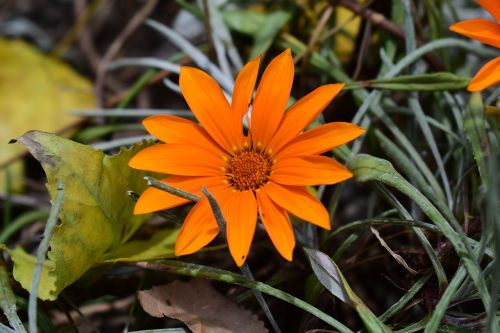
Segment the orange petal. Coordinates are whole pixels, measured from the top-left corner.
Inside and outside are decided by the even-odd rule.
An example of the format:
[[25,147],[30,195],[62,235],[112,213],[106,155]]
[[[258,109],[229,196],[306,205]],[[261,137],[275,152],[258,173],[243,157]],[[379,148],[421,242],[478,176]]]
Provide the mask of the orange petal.
[[500,21],[500,5],[498,1],[499,0],[477,0],[478,3],[485,9],[498,21]]
[[334,184],[343,181],[352,177],[352,173],[340,163],[333,159],[325,156],[305,156],[301,157],[293,157],[280,160],[273,166],[273,170],[270,179],[277,183],[287,185],[295,185],[308,186],[326,184]]
[[199,69],[182,66],[180,72],[179,82],[182,93],[191,110],[201,124],[216,142],[228,152],[232,154],[233,148],[238,148],[242,141],[242,124],[240,115],[232,112],[228,103],[219,85],[207,74]]
[[257,217],[257,206],[255,197],[252,191],[246,191],[242,192],[233,192],[231,196],[225,200],[226,202],[221,203],[223,214],[227,224],[227,239],[230,252],[234,260],[239,267],[242,266],[246,259],[252,242],[255,230]]
[[223,150],[215,143],[204,129],[194,122],[183,118],[169,115],[155,115],[147,118],[142,122],[149,133],[165,143],[173,143],[188,144],[202,147],[220,156],[224,155]]
[[326,229],[330,231],[330,221],[328,212],[319,200],[310,194],[304,187],[281,185],[270,181],[260,189],[267,193],[273,202],[292,214],[302,219]]
[[261,58],[262,57],[258,56],[246,64],[240,72],[235,82],[233,93],[231,108],[233,113],[237,113],[243,116],[248,112],[248,107],[252,98],[257,77]]
[[[193,253],[197,251],[212,241],[219,231],[218,226],[209,203],[207,197],[203,197],[193,207],[188,214],[184,222],[176,241],[175,248],[175,255],[185,255]],[[220,186],[216,186],[209,189],[210,193],[215,196],[218,202],[224,202],[232,192],[226,188]]]
[[324,109],[342,89],[346,84],[340,83],[338,84],[332,84],[321,86],[302,98],[296,103],[286,112],[280,125],[267,147],[273,151],[277,151],[311,123]]
[[218,233],[219,229],[207,198],[203,197],[199,202],[195,204],[188,214],[177,237],[175,245],[175,255],[177,256],[190,254],[195,252],[202,248],[212,241]]
[[293,81],[294,71],[294,66],[291,51],[288,49],[282,53],[271,61],[264,72],[255,97],[252,109],[251,124],[251,134],[254,145],[263,145],[267,144],[275,132],[281,120],[289,98]]
[[[148,187],[141,195],[136,204],[134,210],[134,214],[143,214],[166,209],[170,209],[188,202],[190,201],[188,200],[153,187]],[[162,180],[163,183],[168,184],[184,191],[195,194],[200,195],[201,187],[204,186],[208,188],[223,185],[225,177],[199,177],[177,176],[172,176]]]
[[459,22],[450,26],[450,30],[455,32],[466,36],[484,43],[495,47],[500,48],[500,25],[492,21],[485,19],[481,19],[472,19]]
[[313,155],[320,154],[342,145],[354,139],[363,134],[365,130],[351,123],[339,122],[335,122],[323,125],[322,125],[305,132],[291,140],[290,142],[283,147],[281,151],[277,152],[276,157],[279,160],[286,157],[304,155]]
[[256,194],[260,217],[265,228],[272,242],[280,254],[289,261],[292,261],[295,244],[295,239],[292,226],[287,212],[273,202],[266,193],[265,191],[258,191]]
[[480,91],[485,89],[500,82],[500,57],[497,57],[486,64],[478,71],[469,84],[467,89],[472,92]]
[[138,169],[166,174],[172,174],[188,176],[215,176],[222,175],[223,172],[221,168],[225,165],[222,157],[217,156],[202,148],[196,146],[179,144],[158,144],[153,146],[146,148],[135,155],[128,163],[130,167]]

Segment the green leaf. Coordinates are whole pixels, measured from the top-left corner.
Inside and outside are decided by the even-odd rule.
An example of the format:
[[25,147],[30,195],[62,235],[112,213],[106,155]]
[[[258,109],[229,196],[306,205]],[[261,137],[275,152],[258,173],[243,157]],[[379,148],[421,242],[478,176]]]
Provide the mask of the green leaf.
[[151,239],[132,241],[125,244],[121,247],[114,251],[105,255],[102,261],[106,263],[123,262],[135,262],[159,259],[167,259],[175,257],[174,250],[175,241],[179,231],[179,229],[168,229],[157,232]]
[[343,283],[340,271],[337,268],[334,262],[325,254],[316,250],[304,248],[310,262],[312,268],[315,274],[318,279],[328,291],[345,303],[353,305],[351,298],[346,289]]
[[403,75],[395,77],[377,79],[366,81],[350,83],[346,87],[346,89],[369,88],[404,91],[432,91],[455,90],[464,89],[468,84],[469,78],[456,75],[452,73],[444,72],[440,72],[438,73],[411,75]]
[[320,251],[308,248],[304,248],[310,262],[312,269],[323,286],[335,296],[344,302],[354,307],[364,323],[369,332],[392,332],[392,330],[376,317],[360,298],[356,295],[347,282],[339,269],[333,260],[327,255]]
[[264,25],[260,28],[259,32],[255,37],[254,44],[252,50],[250,54],[250,58],[253,58],[259,55],[263,54],[268,50],[278,33],[288,21],[292,15],[288,12],[284,11],[276,11],[269,15]]
[[[147,215],[133,216],[133,201],[125,194],[129,190],[140,193],[146,187],[143,178],[146,174],[127,167],[128,160],[138,152],[151,144],[145,142],[128,149],[123,149],[115,156],[108,156],[89,146],[82,145],[55,135],[31,130],[17,140],[25,145],[41,164],[47,176],[47,186],[52,198],[55,196],[57,180],[65,184],[64,200],[60,215],[61,224],[57,228],[50,243],[50,251],[42,272],[38,298],[45,300],[54,300],[63,289],[77,280],[89,269],[101,261],[105,254],[119,248],[137,229],[148,217]],[[20,249],[10,251],[14,264],[14,276],[26,290],[30,290],[34,262],[34,258]]]
[[292,15],[289,12],[280,10],[272,12],[270,15],[248,10],[241,10],[239,11],[228,11],[222,13],[223,18],[228,27],[238,32],[252,36],[254,38],[254,42],[250,57],[252,58],[265,53],[268,50],[277,34],[288,21]]
[[485,120],[484,116],[485,112],[483,101],[480,93],[473,93],[470,98],[470,100],[464,116],[464,131],[468,141],[478,168],[483,184],[488,184],[486,167],[484,155],[482,147],[482,142],[485,142],[486,134]]
[[233,10],[229,11],[225,11],[221,12],[223,18],[225,22],[231,29],[240,33],[252,36],[256,36],[262,28],[265,23],[267,19],[267,15],[263,13],[255,11],[247,10]]

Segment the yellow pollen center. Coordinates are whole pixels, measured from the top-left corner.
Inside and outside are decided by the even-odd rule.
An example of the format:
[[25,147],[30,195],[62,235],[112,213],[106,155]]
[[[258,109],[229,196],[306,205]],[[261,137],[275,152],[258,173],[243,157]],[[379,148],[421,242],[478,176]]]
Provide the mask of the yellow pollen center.
[[267,155],[263,153],[259,153],[252,150],[242,151],[242,152],[228,160],[226,170],[226,176],[230,185],[238,191],[256,190],[266,183],[271,172],[271,166],[272,164]]

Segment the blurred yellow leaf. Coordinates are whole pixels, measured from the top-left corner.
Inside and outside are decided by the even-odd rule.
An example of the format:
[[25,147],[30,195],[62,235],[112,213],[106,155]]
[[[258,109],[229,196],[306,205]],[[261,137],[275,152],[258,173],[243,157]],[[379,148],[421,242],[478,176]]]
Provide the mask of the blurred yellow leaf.
[[[2,128],[0,135],[0,192],[5,191],[5,164],[26,150],[20,145],[8,145],[9,140],[18,137],[29,130],[39,130],[49,132],[56,132],[78,121],[78,117],[70,115],[70,109],[91,108],[95,106],[95,98],[92,85],[87,79],[81,76],[64,63],[56,59],[45,55],[35,48],[23,41],[4,39],[0,38],[0,121]],[[23,168],[20,161],[9,165],[10,176],[12,187],[16,191],[20,190],[22,184]]]
[[355,14],[351,10],[341,6],[337,6],[336,9],[335,16],[337,24],[336,25],[342,27],[342,32],[335,34],[335,39],[334,50],[338,58],[342,61],[349,61],[352,56],[356,46],[356,39],[360,29],[361,23],[361,17],[353,17]]

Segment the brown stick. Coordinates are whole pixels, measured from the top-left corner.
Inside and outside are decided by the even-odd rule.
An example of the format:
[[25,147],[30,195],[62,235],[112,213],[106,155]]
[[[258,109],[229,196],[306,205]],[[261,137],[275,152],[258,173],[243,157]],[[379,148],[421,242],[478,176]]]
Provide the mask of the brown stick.
[[[332,4],[340,5],[349,9],[360,16],[369,21],[373,23],[372,24],[381,28],[400,39],[405,40],[406,36],[404,30],[400,27],[392,22],[382,14],[375,11],[371,9],[361,5],[351,0],[331,0]],[[435,57],[431,54],[426,54],[424,57],[429,64],[434,70],[439,71],[443,70],[444,67],[440,60]],[[423,45],[422,41],[417,39],[417,46]]]
[[158,0],[148,0],[144,5],[129,22],[117,37],[108,49],[102,59],[97,71],[96,86],[95,88],[98,105],[102,105],[103,99],[103,91],[105,75],[108,64],[116,55],[130,35],[132,34],[149,15],[157,4]]

